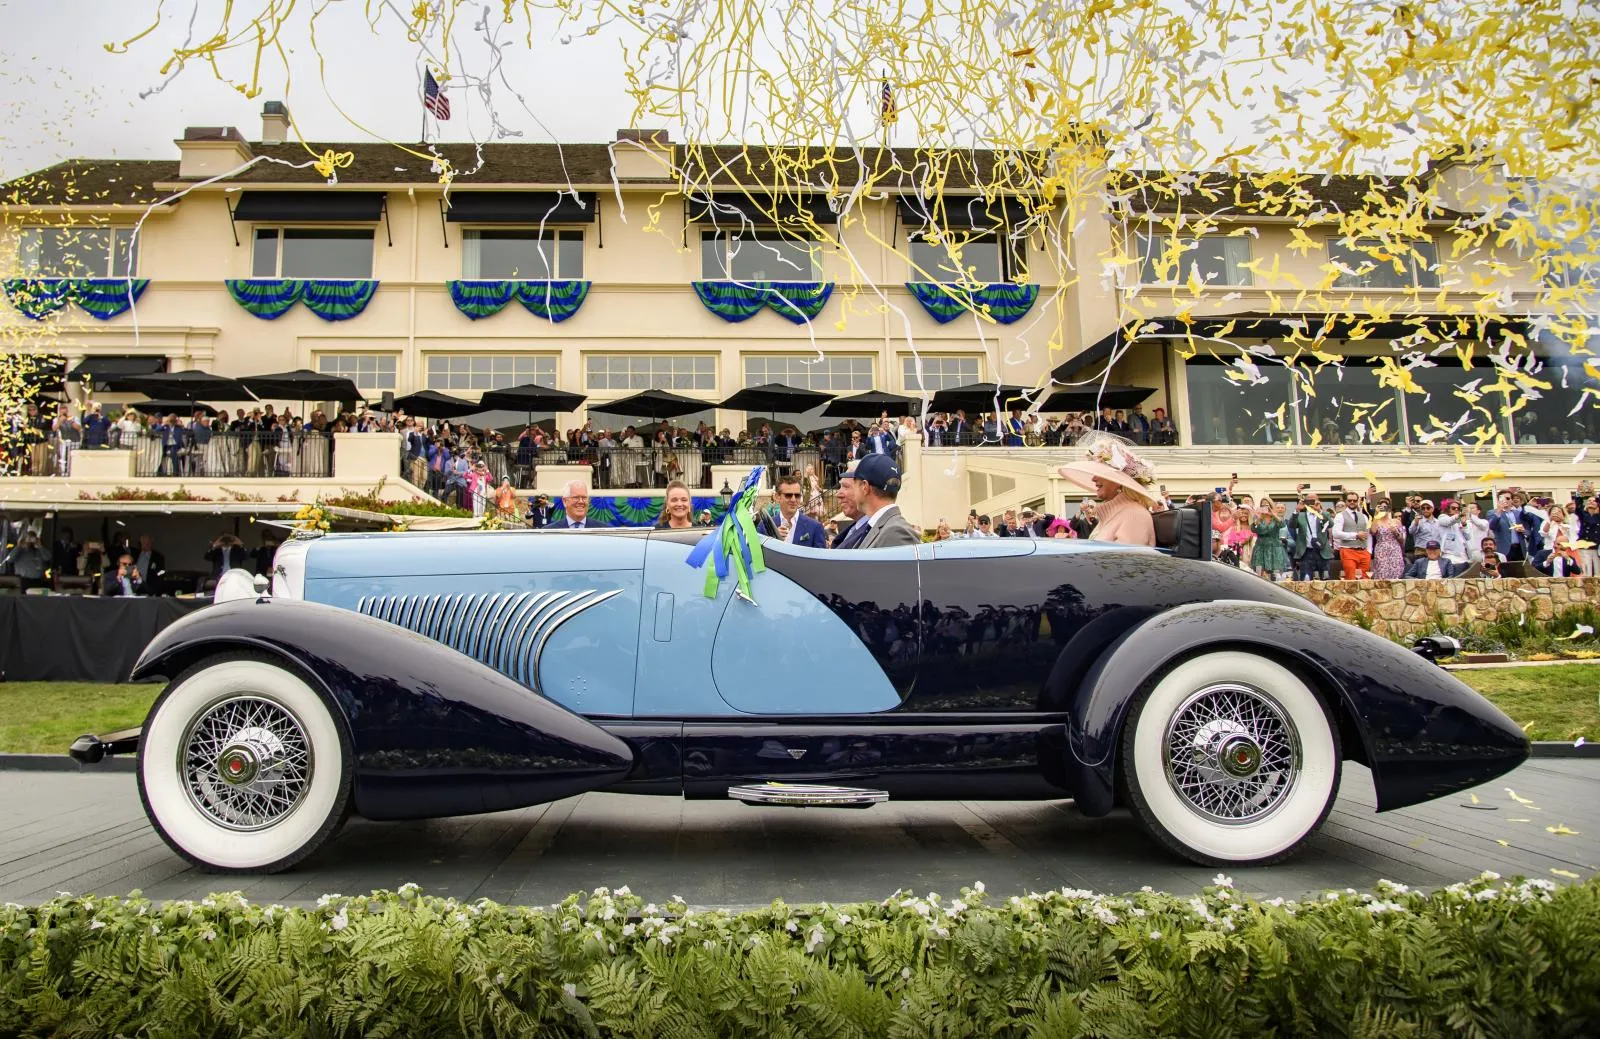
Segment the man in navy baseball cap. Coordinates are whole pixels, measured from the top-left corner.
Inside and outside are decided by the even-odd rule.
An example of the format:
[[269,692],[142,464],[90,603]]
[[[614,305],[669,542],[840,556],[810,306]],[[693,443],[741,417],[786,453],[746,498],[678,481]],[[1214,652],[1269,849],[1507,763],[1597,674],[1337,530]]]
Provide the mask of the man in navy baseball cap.
[[874,453],[859,459],[850,474],[852,478],[851,491],[859,511],[866,521],[866,530],[852,543],[847,536],[840,548],[870,548],[919,544],[921,539],[917,532],[901,514],[896,501],[902,486],[902,474],[890,455]]

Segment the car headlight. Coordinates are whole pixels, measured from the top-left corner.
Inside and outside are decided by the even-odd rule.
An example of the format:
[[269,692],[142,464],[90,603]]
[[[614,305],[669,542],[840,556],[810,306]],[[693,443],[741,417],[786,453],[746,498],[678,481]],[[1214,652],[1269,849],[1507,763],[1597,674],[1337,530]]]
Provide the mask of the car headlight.
[[305,557],[312,543],[311,539],[290,539],[281,544],[274,556],[272,568],[272,594],[276,597],[292,599],[304,599]]

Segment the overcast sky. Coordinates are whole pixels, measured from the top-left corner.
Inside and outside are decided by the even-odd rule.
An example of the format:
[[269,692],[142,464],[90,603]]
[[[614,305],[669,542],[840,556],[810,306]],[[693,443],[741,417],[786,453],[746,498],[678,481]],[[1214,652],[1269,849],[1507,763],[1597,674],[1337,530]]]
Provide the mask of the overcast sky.
[[[70,157],[177,158],[172,142],[189,125],[233,125],[251,140],[259,137],[262,102],[287,97],[298,125],[308,139],[369,140],[380,137],[415,143],[420,130],[419,52],[392,20],[379,38],[363,28],[360,2],[337,5],[318,25],[339,31],[318,39],[319,49],[332,58],[324,71],[309,46],[290,54],[291,90],[285,92],[282,65],[263,70],[261,95],[251,100],[219,81],[204,64],[193,64],[161,91],[140,97],[161,84],[160,66],[187,35],[190,2],[169,2],[163,27],[122,54],[108,53],[103,45],[135,35],[151,24],[154,0],[0,0],[0,153],[0,176],[9,178]],[[615,39],[582,39],[565,46],[554,36],[535,39],[532,58],[519,39],[507,51],[506,82],[496,81],[493,94],[501,124],[524,134],[523,140],[606,141],[631,121],[632,101],[621,92],[623,63]],[[475,92],[452,90],[452,118],[442,129],[446,140],[490,139],[493,124]],[[488,70],[488,50],[466,54],[466,68],[479,73]],[[206,38],[217,26],[202,19],[193,27],[196,40]],[[330,95],[350,118],[342,116],[330,101]]]

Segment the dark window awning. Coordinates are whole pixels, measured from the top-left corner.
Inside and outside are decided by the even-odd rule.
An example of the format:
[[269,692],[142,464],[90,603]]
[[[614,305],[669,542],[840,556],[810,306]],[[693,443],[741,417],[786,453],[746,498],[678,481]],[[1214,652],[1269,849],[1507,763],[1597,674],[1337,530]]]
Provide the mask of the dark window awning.
[[582,192],[576,197],[570,192],[484,191],[451,191],[448,196],[447,222],[532,225],[592,223],[596,221],[598,210],[596,192]]
[[244,191],[232,210],[232,220],[245,222],[294,223],[378,222],[383,215],[385,198],[384,192],[351,191],[320,189],[303,191]]
[[918,232],[933,223],[950,230],[963,230],[983,232],[1000,231],[1022,224],[1027,218],[1025,206],[1020,198],[1003,196],[987,202],[982,196],[948,196],[926,200],[902,195],[897,202],[900,222],[912,232]]
[[91,381],[95,389],[113,392],[126,392],[129,388],[121,385],[121,381],[129,376],[146,375],[167,371],[167,361],[166,357],[144,356],[89,356],[78,363],[66,377],[73,382]]
[[703,197],[693,198],[688,201],[688,221],[734,230],[746,227],[772,227],[804,222],[806,216],[819,225],[834,223],[837,219],[825,196],[820,194],[794,195],[747,194],[739,193],[717,193],[709,200]]

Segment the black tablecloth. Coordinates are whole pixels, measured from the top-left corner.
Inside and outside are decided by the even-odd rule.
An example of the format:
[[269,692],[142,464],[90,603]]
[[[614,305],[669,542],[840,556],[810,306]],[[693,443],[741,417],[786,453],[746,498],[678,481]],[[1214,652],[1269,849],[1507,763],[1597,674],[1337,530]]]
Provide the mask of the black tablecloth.
[[184,600],[169,598],[148,598],[0,595],[0,679],[7,681],[78,681],[104,683],[125,682],[141,651],[160,630],[197,609],[210,605],[211,600]]

